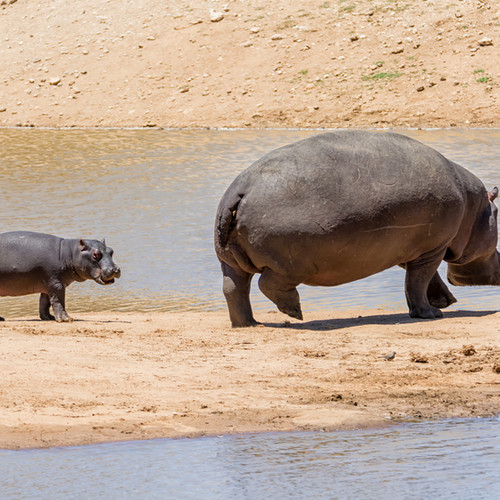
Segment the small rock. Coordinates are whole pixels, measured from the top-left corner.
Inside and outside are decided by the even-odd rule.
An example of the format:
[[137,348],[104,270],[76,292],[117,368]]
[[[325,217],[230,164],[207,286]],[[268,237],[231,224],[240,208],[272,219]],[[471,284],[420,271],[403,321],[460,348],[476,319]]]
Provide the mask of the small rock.
[[49,83],[50,85],[54,85],[54,86],[59,84],[60,82],[61,84],[61,78],[59,77],[52,77],[51,79],[50,77]]
[[250,33],[256,34],[260,32],[260,28],[258,27],[252,27],[250,31],[252,32]]
[[7,108],[3,107],[1,108],[0,109],[0,113],[5,112],[6,112]]
[[416,90],[417,92],[421,92],[424,91],[425,87],[424,86],[419,86]]
[[500,363],[498,363],[493,366],[493,372],[499,374],[500,374]]
[[399,54],[404,52],[404,48],[403,47],[399,47],[395,49],[390,53],[395,54]]
[[214,11],[216,10],[211,10],[210,13],[210,21],[213,22],[219,22],[223,20],[224,19],[224,15],[222,12]]
[[273,36],[272,34],[271,40],[275,40],[274,41],[278,40],[282,40],[283,38],[283,36],[279,34],[274,34]]
[[350,41],[353,42],[357,41],[359,40],[359,36],[357,35],[353,35],[350,37]]
[[479,46],[492,46],[493,44],[493,43],[492,39],[488,38],[489,37],[485,37],[478,41]]

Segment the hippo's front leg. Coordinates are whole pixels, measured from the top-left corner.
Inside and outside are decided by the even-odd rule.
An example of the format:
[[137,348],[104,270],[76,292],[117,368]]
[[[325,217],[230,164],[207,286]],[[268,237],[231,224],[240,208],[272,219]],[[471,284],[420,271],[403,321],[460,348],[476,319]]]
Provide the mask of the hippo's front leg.
[[414,260],[405,264],[406,272],[405,287],[407,301],[409,308],[409,313],[412,318],[432,319],[443,316],[441,310],[431,305],[427,294],[431,281],[435,286],[436,282],[435,275],[445,253],[445,249],[440,248],[424,254]]
[[73,320],[67,313],[65,309],[65,289],[63,285],[58,283],[49,287],[48,297],[54,313],[55,319],[58,322],[72,322]]

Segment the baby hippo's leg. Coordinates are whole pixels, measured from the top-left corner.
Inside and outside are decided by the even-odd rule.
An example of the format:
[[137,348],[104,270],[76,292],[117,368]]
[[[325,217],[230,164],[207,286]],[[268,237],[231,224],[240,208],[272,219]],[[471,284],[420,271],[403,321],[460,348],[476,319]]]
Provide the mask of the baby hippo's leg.
[[54,316],[50,314],[50,300],[49,295],[45,294],[46,293],[41,293],[39,301],[39,315],[42,320],[46,321],[51,320],[55,320]]
[[54,314],[56,322],[72,322],[73,320],[67,313],[65,309],[65,290],[64,286],[60,284],[57,284],[50,287],[48,296],[53,309]]

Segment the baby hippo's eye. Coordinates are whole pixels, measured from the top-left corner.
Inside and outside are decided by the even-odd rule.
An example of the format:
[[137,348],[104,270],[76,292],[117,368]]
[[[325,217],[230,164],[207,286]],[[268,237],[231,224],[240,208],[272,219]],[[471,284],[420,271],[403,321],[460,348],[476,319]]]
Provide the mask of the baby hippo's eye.
[[102,257],[102,253],[98,250],[94,249],[92,251],[92,256],[95,261],[100,261]]

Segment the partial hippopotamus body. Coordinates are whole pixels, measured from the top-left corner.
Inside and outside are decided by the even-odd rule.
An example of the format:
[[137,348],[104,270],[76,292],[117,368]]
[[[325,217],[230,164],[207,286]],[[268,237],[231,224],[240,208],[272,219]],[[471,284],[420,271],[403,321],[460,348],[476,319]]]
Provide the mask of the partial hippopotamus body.
[[[74,281],[80,282],[91,279],[102,285],[110,284],[120,277],[121,271],[112,260],[113,250],[105,244],[104,240],[65,239],[46,234],[21,231],[0,234],[0,296],[18,296],[36,293],[40,293],[39,312],[41,320],[72,321],[65,309],[65,288]],[[53,309],[54,317],[49,313],[50,305]]]
[[488,193],[480,180],[464,168],[419,142],[400,134],[359,131],[337,131],[314,136],[271,152],[242,172],[227,189],[219,204],[215,226],[215,249],[222,266],[224,291],[232,324],[236,327],[256,324],[248,297],[253,274],[260,273],[259,288],[283,312],[295,318],[303,319],[296,285],[333,286],[361,279],[397,265],[406,269],[405,289],[410,316],[417,318],[442,317],[441,309],[457,301],[438,275],[437,269],[442,260],[448,261],[448,280],[454,285],[500,285],[500,255],[497,250],[497,209],[492,201],[499,195],[497,188]]

